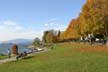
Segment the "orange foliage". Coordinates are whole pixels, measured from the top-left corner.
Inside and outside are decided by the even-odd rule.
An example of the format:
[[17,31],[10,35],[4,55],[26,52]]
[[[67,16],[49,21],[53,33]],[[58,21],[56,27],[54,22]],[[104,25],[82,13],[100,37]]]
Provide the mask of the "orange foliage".
[[77,29],[78,21],[77,19],[73,19],[70,23],[68,27],[65,32],[65,36],[67,36],[64,38],[69,39],[73,39],[78,37]]
[[90,33],[93,33],[95,35],[100,34],[106,36],[108,36],[108,0],[86,0],[86,2],[82,8],[82,11],[78,17],[78,18],[72,20],[69,25],[65,32],[62,33],[62,38],[65,39],[74,39],[79,37],[79,35],[84,36],[85,36]]

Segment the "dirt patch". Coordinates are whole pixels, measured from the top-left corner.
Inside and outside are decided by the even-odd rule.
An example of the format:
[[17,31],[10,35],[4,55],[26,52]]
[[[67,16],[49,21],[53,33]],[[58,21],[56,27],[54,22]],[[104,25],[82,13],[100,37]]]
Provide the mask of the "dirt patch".
[[80,46],[80,44],[72,42],[66,42],[62,44],[61,45],[62,48],[75,46]]
[[108,51],[108,47],[106,46],[101,46],[95,45],[97,46],[92,46],[80,48],[76,49],[77,51],[86,52],[101,52]]

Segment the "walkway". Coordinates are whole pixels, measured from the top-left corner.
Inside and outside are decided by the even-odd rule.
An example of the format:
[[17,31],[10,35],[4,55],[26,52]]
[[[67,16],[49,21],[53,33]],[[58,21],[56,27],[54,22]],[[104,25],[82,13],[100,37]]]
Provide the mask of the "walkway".
[[[7,62],[16,61],[16,57],[11,57],[11,58],[0,60],[0,64],[7,63]],[[28,56],[32,56],[36,54],[41,53],[48,51],[50,51],[48,49],[44,49],[43,51],[36,52],[26,55]]]

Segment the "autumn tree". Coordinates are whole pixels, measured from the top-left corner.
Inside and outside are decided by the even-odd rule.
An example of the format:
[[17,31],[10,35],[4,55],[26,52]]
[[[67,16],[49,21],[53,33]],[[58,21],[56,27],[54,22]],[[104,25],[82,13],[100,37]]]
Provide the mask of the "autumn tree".
[[108,34],[108,12],[107,14],[108,6],[108,0],[87,0],[86,4],[83,6],[82,11],[79,17],[80,18],[79,21],[80,28],[81,34],[85,35],[89,33],[92,33],[96,35],[97,34],[101,34],[105,36],[107,36]]
[[58,42],[59,36],[58,38],[59,35],[58,34],[59,32],[52,30],[47,30],[49,31],[45,31],[43,37],[43,42],[46,43],[53,43]]
[[101,35],[105,38],[106,37],[108,36],[108,11],[107,13],[108,9],[108,0],[86,0],[86,2],[82,8],[82,10],[78,17],[79,18],[73,19],[72,20],[69,25],[67,29],[62,34],[61,32],[61,37],[62,41],[63,39],[67,39],[76,38],[80,36],[87,36],[87,35],[92,33],[94,36]]
[[78,21],[77,19],[73,19],[70,23],[68,27],[64,33],[64,39],[74,39],[79,37],[77,36],[79,36],[77,31]]

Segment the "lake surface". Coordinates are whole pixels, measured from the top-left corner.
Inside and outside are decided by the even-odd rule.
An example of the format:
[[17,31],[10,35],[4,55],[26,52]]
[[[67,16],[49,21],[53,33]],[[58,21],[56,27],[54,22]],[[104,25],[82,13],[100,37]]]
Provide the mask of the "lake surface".
[[[12,53],[12,45],[14,44],[0,44],[0,54],[2,54],[7,55],[8,53],[8,49],[10,49]],[[26,47],[28,46],[22,45],[18,45],[18,53],[20,53],[26,51],[28,53],[32,51],[33,50]]]

